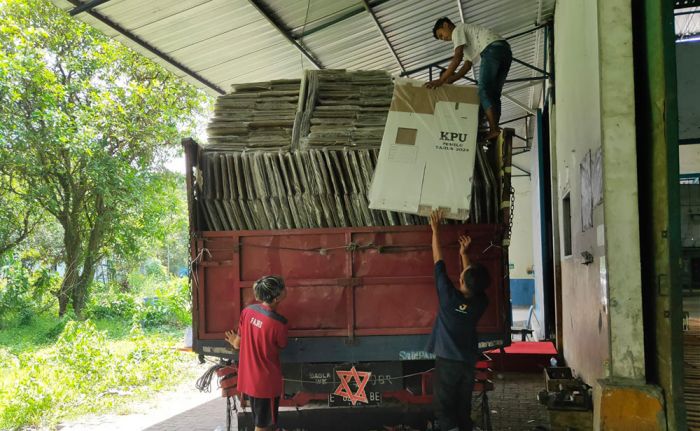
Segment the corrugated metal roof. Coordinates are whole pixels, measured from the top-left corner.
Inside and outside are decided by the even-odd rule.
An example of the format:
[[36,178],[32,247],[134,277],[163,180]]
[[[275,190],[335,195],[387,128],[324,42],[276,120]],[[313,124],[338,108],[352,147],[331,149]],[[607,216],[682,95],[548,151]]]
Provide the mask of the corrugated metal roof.
[[303,38],[304,45],[310,48],[322,61],[327,68],[335,68],[361,70],[369,70],[380,69],[392,72],[399,72],[399,66],[384,42],[378,29],[368,13],[355,15],[333,25],[332,31],[318,31]]
[[700,36],[700,7],[691,7],[689,8],[675,9],[675,26],[676,34],[678,39],[683,39]]
[[[362,1],[306,0],[177,0],[110,0],[92,10],[101,17],[85,12],[78,14],[78,18],[162,64],[177,75],[215,95],[219,90],[228,91],[231,84],[283,78],[300,78],[303,69],[315,67],[284,37],[283,32],[290,35],[326,68],[366,69],[382,69],[398,75],[401,69]],[[452,44],[435,40],[432,36],[432,25],[437,18],[447,16],[456,22],[460,20],[458,2],[454,0],[369,0],[372,10],[405,69],[410,70],[450,57]],[[486,26],[506,36],[516,34],[552,17],[555,0],[461,0],[465,21]],[[510,40],[514,57],[538,67],[543,68],[543,29]],[[538,105],[541,85],[511,93],[521,103],[530,107]],[[508,79],[537,76],[538,72],[514,62]],[[516,105],[504,99],[503,120],[520,116],[525,112]],[[250,1],[269,11],[282,28],[278,30]],[[76,0],[51,0],[65,11],[75,8]],[[428,79],[427,69],[410,76],[419,79]],[[142,45],[147,44],[170,61],[164,60]],[[119,32],[100,19],[105,18],[120,27]],[[505,92],[514,87],[521,88],[523,83],[506,84]]]

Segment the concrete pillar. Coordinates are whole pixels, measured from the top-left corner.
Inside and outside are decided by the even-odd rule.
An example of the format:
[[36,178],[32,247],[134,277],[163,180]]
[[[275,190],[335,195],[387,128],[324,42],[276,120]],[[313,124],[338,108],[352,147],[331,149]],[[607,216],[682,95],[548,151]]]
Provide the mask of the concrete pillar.
[[634,79],[631,12],[631,2],[627,0],[598,0],[598,39],[599,43],[601,140],[603,152],[603,179],[606,257],[609,300],[610,359],[609,372],[611,376],[643,381],[645,374],[642,308],[638,209]]
[[595,402],[595,430],[659,430],[666,429],[663,395],[658,388],[646,384],[639,223],[633,44],[631,1],[627,0],[597,0],[601,143],[603,155],[604,231],[609,312],[608,320],[610,351],[607,367],[608,376],[594,384]]

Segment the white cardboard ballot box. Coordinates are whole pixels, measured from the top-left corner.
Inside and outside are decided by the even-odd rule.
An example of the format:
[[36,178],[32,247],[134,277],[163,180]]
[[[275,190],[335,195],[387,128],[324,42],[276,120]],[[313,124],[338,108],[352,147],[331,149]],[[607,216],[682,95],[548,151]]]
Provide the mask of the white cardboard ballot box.
[[477,88],[473,86],[444,85],[436,89],[423,88],[424,81],[402,78],[397,78],[369,196],[370,209],[397,211],[427,216],[433,208],[442,208],[446,218],[465,220],[469,213],[475,157],[479,102]]

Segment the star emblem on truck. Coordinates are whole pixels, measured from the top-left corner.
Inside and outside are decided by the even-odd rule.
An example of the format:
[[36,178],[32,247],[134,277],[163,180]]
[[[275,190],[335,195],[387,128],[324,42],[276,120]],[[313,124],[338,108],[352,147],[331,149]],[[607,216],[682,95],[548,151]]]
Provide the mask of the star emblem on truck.
[[[353,406],[358,402],[368,403],[367,394],[366,396],[365,388],[371,376],[371,372],[356,371],[355,365],[348,371],[335,370],[340,380],[340,384],[333,394],[335,395],[345,397],[349,399]],[[357,386],[357,391],[353,392],[350,388],[349,383],[352,378]]]

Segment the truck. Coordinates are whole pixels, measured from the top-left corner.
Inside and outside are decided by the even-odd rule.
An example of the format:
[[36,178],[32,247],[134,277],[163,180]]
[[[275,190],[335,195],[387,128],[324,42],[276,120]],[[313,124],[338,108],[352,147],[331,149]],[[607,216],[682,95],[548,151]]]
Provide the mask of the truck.
[[[241,310],[255,302],[252,285],[261,276],[273,274],[283,276],[289,294],[278,310],[289,321],[289,344],[281,353],[285,388],[281,406],[294,408],[279,412],[286,428],[305,429],[382,429],[386,426],[409,426],[415,429],[432,429],[432,372],[435,357],[425,350],[438,307],[434,281],[430,229],[425,218],[382,214],[367,209],[366,192],[376,158],[376,149],[349,148],[226,150],[201,146],[192,139],[184,139],[190,232],[193,344],[195,353],[235,364],[237,354],[224,340],[224,332],[237,327]],[[479,143],[472,199],[484,202],[491,196],[495,202],[487,206],[472,202],[472,216],[468,223],[449,222],[441,230],[443,253],[450,278],[457,283],[459,272],[458,236],[465,233],[472,237],[471,252],[490,274],[489,305],[478,326],[479,348],[483,351],[509,346],[511,337],[508,248],[512,221],[512,191],[510,185],[510,164],[513,130],[506,128],[497,144]],[[233,399],[228,404],[238,413],[239,429],[252,429],[249,416]],[[315,206],[320,227],[299,227],[304,211],[309,217]],[[315,196],[311,196],[313,178],[323,175],[326,189],[317,184]],[[277,216],[255,226],[250,220],[265,213]],[[344,226],[332,226],[322,218],[345,220]],[[475,224],[477,212],[493,213]]]

